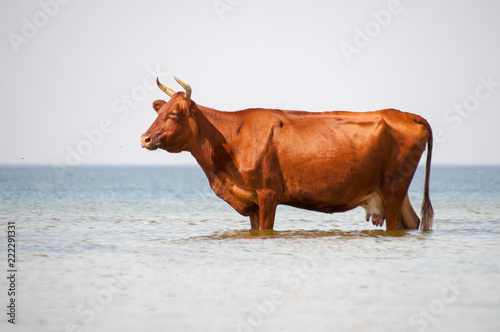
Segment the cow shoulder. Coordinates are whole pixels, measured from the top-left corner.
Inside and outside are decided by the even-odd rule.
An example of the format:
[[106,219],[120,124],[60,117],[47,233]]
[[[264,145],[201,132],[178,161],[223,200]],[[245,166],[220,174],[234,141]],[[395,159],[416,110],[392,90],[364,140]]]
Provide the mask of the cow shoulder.
[[278,133],[279,129],[283,127],[283,123],[280,117],[279,111],[262,109],[264,110],[255,109],[257,110],[249,110],[248,114],[245,115],[243,124],[239,129],[235,144],[235,155],[239,157],[249,157],[249,161],[253,160],[256,161],[272,151],[273,141]]
[[279,133],[283,125],[280,115],[280,111],[270,110],[250,110],[245,116],[243,124],[239,129],[238,134],[233,143],[233,160],[240,174],[245,178],[245,182],[249,184],[255,189],[264,185],[264,177],[271,181],[275,181],[273,174],[277,172],[270,172],[271,168],[277,171],[277,162],[276,141],[279,137]]

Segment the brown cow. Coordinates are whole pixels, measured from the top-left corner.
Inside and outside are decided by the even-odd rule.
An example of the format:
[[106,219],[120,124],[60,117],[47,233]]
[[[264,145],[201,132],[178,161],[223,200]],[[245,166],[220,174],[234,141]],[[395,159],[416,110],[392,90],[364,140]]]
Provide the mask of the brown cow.
[[428,144],[421,229],[427,230],[432,227],[433,211],[429,196],[429,179],[432,150],[432,133],[429,123],[420,116],[391,109],[369,112],[310,112],[255,108],[234,112],[222,112],[196,104],[191,98],[191,87],[173,76],[186,92],[176,92],[157,81],[158,86],[172,98],[168,102],[157,100],[152,104],[159,116],[141,139],[142,147],[152,150],[160,148],[173,153],[189,150],[204,171],[214,192],[242,215],[249,216],[252,229],[273,229],[276,207],[280,204],[329,213],[347,211],[359,206],[366,210],[366,220],[381,227],[386,219],[386,230],[407,229],[418,229],[420,221],[410,203],[407,191],[426,144]]

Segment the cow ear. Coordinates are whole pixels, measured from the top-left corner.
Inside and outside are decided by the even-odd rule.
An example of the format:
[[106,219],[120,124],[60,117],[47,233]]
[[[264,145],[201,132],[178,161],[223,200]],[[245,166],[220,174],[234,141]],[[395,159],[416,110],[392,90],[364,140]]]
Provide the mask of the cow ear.
[[163,100],[157,100],[153,102],[153,106],[154,110],[158,113],[161,108],[164,104],[165,104],[167,103]]
[[188,105],[188,116],[192,116],[193,115],[197,112],[198,108],[195,102],[191,100],[190,101]]

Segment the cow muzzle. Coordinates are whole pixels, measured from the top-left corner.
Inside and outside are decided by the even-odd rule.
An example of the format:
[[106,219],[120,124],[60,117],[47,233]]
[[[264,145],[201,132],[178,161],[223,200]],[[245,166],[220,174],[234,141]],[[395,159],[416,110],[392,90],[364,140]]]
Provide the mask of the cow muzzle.
[[149,150],[154,150],[158,149],[158,146],[153,138],[146,134],[145,134],[141,136],[141,145],[143,148],[147,148]]

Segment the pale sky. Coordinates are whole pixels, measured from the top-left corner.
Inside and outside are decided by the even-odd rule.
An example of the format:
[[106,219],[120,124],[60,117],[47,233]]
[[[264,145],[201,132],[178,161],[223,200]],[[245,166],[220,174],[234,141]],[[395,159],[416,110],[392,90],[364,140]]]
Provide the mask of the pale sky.
[[500,0],[459,1],[455,0],[323,1],[208,0],[198,1],[89,1],[71,0],[9,1],[1,0],[0,5],[0,27],[1,33],[0,164],[195,164],[189,153],[171,154],[161,150],[152,152],[141,148],[139,138],[157,117],[151,105],[154,100],[169,98],[153,84],[157,74],[164,84],[176,90],[182,89],[172,78],[174,74],[192,86],[192,99],[202,105],[226,111],[257,107],[318,111],[331,110],[363,111],[392,108],[421,115],[429,121],[434,130],[435,139],[433,160],[435,164],[500,164]]

